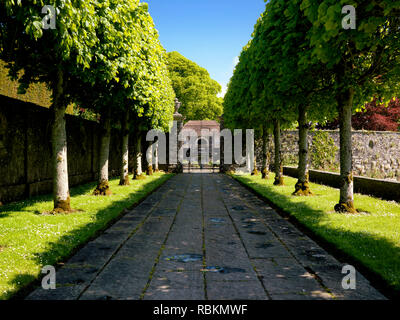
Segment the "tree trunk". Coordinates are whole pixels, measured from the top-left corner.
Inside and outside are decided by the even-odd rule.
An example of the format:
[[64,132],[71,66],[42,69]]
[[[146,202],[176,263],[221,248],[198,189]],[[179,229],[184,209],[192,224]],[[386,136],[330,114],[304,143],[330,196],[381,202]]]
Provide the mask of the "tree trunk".
[[158,152],[159,142],[157,141],[155,145],[154,158],[155,156],[154,163],[154,168],[155,172],[159,172],[159,159]]
[[126,111],[125,115],[122,120],[121,122],[122,126],[121,131],[121,135],[122,139],[121,140],[122,144],[121,153],[121,157],[120,178],[120,183],[118,183],[122,186],[126,186],[130,184],[129,179],[129,129],[128,131],[129,125],[129,111]]
[[65,115],[66,107],[63,106],[63,95],[64,77],[63,73],[60,69],[57,74],[57,82],[54,88],[52,109],[54,117],[52,128],[52,151],[53,173],[53,189],[54,213],[71,212],[68,173],[67,148],[67,140]]
[[247,169],[245,170],[249,173],[252,173],[252,160],[250,155],[251,154],[247,152],[247,149],[246,152],[246,163]]
[[135,150],[134,155],[135,159],[134,164],[134,179],[137,180],[142,178],[142,162],[141,143],[141,137],[140,133],[137,133],[135,137],[136,138],[135,145]]
[[298,157],[299,155],[298,170],[298,181],[295,186],[295,191],[292,195],[303,196],[308,196],[313,195],[309,187],[308,164],[308,133],[309,127],[307,121],[307,107],[301,105],[299,108],[298,118],[299,126],[299,140],[298,144],[299,146],[299,150]]
[[148,149],[146,152],[146,157],[145,161],[146,165],[146,174],[150,176],[153,175],[153,165],[152,167],[154,152],[152,145],[153,144],[152,142],[148,142],[147,145]]
[[281,151],[281,136],[280,121],[278,120],[274,120],[274,133],[275,155],[274,168],[275,174],[275,178],[274,185],[280,186],[284,185],[283,172],[282,162]]
[[254,156],[253,165],[253,170],[251,174],[252,175],[258,175],[259,173],[257,169],[257,160],[256,156]]
[[354,206],[353,187],[352,157],[352,125],[351,121],[352,117],[352,109],[354,94],[354,89],[347,89],[345,93],[338,97],[339,118],[340,126],[340,178],[341,180],[340,197],[339,203],[335,207],[335,211],[345,213],[358,213]]
[[102,132],[100,145],[99,156],[99,174],[98,185],[94,192],[94,195],[102,195],[107,196],[111,194],[109,183],[109,154],[111,135],[111,115],[110,113],[111,111],[109,107],[105,112],[103,112],[101,116],[102,128]]
[[269,177],[269,154],[268,150],[269,140],[269,136],[268,132],[266,128],[263,128],[263,132],[262,141],[263,145],[262,146],[262,179],[268,179]]

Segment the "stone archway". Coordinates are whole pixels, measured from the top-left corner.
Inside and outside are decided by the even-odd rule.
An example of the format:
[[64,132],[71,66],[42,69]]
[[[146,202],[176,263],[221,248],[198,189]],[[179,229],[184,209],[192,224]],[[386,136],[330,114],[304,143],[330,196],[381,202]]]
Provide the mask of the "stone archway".
[[198,137],[196,141],[197,155],[197,159],[194,163],[188,162],[190,163],[184,165],[184,172],[189,173],[187,172],[193,173],[197,172],[202,173],[219,173],[219,159],[212,155],[219,151],[214,140],[211,136],[212,132],[220,132],[220,125],[217,121],[203,120],[201,121],[191,121],[187,122],[183,128],[183,130],[191,130],[195,131]]

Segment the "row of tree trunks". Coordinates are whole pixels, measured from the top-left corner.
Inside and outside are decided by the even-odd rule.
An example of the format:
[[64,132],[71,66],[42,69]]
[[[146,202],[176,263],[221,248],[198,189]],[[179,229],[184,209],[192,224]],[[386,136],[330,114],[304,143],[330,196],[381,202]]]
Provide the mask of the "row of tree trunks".
[[[298,178],[298,182],[296,183],[294,195],[305,196],[313,195],[309,187],[308,164],[308,156],[309,152],[308,141],[308,135],[309,127],[307,119],[307,107],[301,106],[299,108],[299,116],[298,120],[299,124],[299,151]],[[274,133],[275,155],[274,163],[275,179],[274,184],[279,186],[284,185],[283,171],[281,149],[281,134],[280,121],[275,119],[274,124]],[[262,179],[268,179],[269,173],[269,164],[270,160],[269,145],[269,136],[267,128],[263,126],[262,145]]]
[[[309,187],[308,164],[308,156],[309,152],[308,143],[308,135],[309,127],[307,119],[307,107],[301,106],[299,108],[299,115],[298,119],[299,125],[299,148],[298,181],[295,186],[295,190],[294,195],[305,196],[313,195]],[[281,134],[280,121],[275,119],[274,124],[274,135],[275,153],[274,166],[275,178],[274,185],[280,186],[284,185],[281,147]],[[262,179],[269,179],[269,165],[270,161],[269,144],[269,135],[267,127],[262,127]]]
[[[340,172],[341,182],[339,203],[334,207],[335,211],[342,213],[358,213],[354,206],[354,187],[352,163],[352,111],[354,96],[354,89],[350,88],[337,96],[340,127]],[[299,148],[298,159],[298,178],[293,195],[302,196],[310,196],[314,194],[310,191],[308,170],[309,152],[308,137],[309,127],[307,114],[308,106],[300,105],[298,110],[299,138],[298,144]],[[274,164],[275,178],[274,185],[280,186],[284,185],[281,146],[281,130],[280,121],[276,119],[274,122],[274,133],[275,155]],[[269,170],[269,136],[267,128],[263,127],[262,144],[262,179],[268,179]],[[256,174],[256,166],[252,174]]]
[[[350,88],[337,96],[338,105],[340,128],[340,172],[341,182],[339,203],[334,207],[335,211],[342,213],[357,213],[354,204],[354,188],[352,158],[352,112],[354,96],[354,89]],[[298,180],[295,187],[294,195],[303,196],[308,196],[313,195],[309,186],[308,161],[309,154],[308,137],[309,128],[307,114],[307,106],[299,106],[298,120],[299,126],[299,147]],[[275,159],[274,163],[275,171],[275,178],[274,185],[283,185],[283,180],[281,150],[281,136],[280,121],[275,119],[274,125]],[[267,135],[265,130],[263,130],[263,179],[267,178],[268,154],[267,139]]]
[[[103,134],[101,138],[100,161],[100,166],[99,170],[100,174],[98,187],[95,191],[95,195],[107,195],[111,194],[108,181],[108,172],[109,152],[111,132],[111,126],[107,120],[105,122]],[[122,122],[121,141],[122,149],[121,147],[120,172],[120,185],[125,186],[130,185],[129,176],[129,117],[127,114]],[[143,162],[142,141],[141,133],[136,133],[135,137],[133,154],[134,158],[133,179],[144,179]],[[153,161],[154,153],[157,153],[157,148],[153,147],[147,151],[146,158],[146,175],[153,175]],[[99,192],[106,184],[108,187],[108,192]],[[156,165],[156,169],[158,172],[158,159],[157,155],[155,161]],[[150,142],[149,147],[152,145]],[[147,158],[149,159],[147,163]]]
[[[67,143],[66,122],[65,115],[66,109],[63,97],[64,74],[60,70],[57,75],[57,82],[53,90],[53,103],[51,107],[54,119],[52,127],[52,147],[53,155],[52,159],[53,167],[53,190],[54,214],[72,212],[70,201],[67,150]],[[99,173],[98,184],[94,192],[95,195],[104,195],[106,196],[111,194],[109,183],[109,163],[111,132],[111,116],[109,108],[102,113],[101,124],[102,132],[100,140],[99,159]],[[129,185],[129,113],[127,112],[121,122],[121,142],[122,148],[120,170],[120,185]],[[134,158],[135,156],[134,178],[138,179],[143,176],[142,165],[142,152],[141,148],[142,140],[139,132],[135,138]],[[158,151],[156,146],[153,150],[155,158],[155,170],[158,171]],[[152,174],[153,170],[152,161],[147,165],[147,174]]]
[[[99,170],[100,174],[98,187],[95,191],[95,195],[108,195],[112,193],[109,188],[108,175],[109,149],[110,145],[111,127],[110,122],[105,120],[104,130],[101,138],[100,161],[100,166]],[[122,127],[121,134],[121,141],[122,149],[121,147],[120,172],[120,185],[125,186],[130,185],[129,176],[129,114],[127,113],[121,123]],[[133,179],[144,179],[144,172],[142,168],[143,159],[142,144],[142,138],[141,133],[137,133],[135,136],[133,157],[134,156],[135,161],[134,162]],[[148,151],[149,153],[149,163],[146,156],[146,165],[147,166],[146,175],[153,175],[153,159],[154,149],[158,149],[153,147]],[[99,192],[105,185],[107,185],[107,192]],[[158,171],[158,160],[156,156],[156,167]],[[152,145],[149,142],[149,147]]]

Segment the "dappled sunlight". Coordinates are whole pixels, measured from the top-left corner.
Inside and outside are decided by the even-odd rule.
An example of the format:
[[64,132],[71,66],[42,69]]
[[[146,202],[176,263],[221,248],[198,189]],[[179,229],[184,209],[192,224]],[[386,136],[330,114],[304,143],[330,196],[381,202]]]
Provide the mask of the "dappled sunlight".
[[332,296],[325,292],[316,290],[311,292],[311,296],[315,298],[328,299],[332,299]]

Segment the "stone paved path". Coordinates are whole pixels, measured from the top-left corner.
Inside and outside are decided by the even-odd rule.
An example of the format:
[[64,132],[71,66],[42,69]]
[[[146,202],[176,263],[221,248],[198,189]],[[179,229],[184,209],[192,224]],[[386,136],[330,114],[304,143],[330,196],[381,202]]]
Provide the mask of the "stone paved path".
[[[57,289],[48,291],[37,289],[27,299],[62,299],[103,300],[108,299],[181,300],[226,300],[241,299],[245,300],[366,299],[385,299],[361,274],[357,273],[357,290],[343,290],[341,284],[343,276],[341,272],[343,264],[339,262],[259,199],[228,176],[217,174],[182,174],[174,177],[99,237],[85,246],[57,272]],[[177,258],[190,258],[186,263]]]

